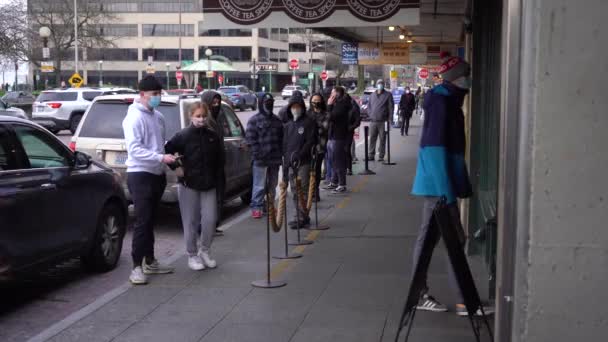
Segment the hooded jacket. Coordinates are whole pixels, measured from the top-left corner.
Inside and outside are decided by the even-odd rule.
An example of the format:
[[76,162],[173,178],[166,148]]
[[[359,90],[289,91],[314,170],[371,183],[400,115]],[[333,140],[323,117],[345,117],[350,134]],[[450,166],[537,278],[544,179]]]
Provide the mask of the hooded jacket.
[[[293,116],[290,111],[289,108],[290,108],[289,104],[285,106],[279,111],[279,117],[284,124],[285,124],[293,120]],[[303,104],[304,101],[303,96],[303,94],[298,90],[294,90],[290,99],[290,103],[293,100],[301,99]]]
[[330,140],[348,140],[352,139],[352,137],[348,130],[349,126],[349,115],[352,108],[351,98],[345,94],[342,98],[336,100],[334,104],[328,106],[330,126],[330,130],[329,135]]
[[246,135],[246,140],[251,152],[254,164],[258,166],[281,165],[283,152],[282,150],[283,142],[283,124],[279,118],[272,113],[271,109],[267,110],[264,106],[265,99],[273,99],[271,94],[267,93],[258,99],[258,106],[259,112],[250,119],[247,124]]
[[[201,101],[208,105],[211,114],[215,122],[212,124],[212,128],[222,139],[222,146],[223,144],[223,139],[227,133],[224,131],[224,127],[228,127],[227,122],[226,116],[224,112],[224,106],[221,102],[221,95],[215,91],[211,90],[208,90],[203,92],[201,96]],[[212,105],[213,101],[216,98],[220,100],[220,104],[219,109],[215,109]]]
[[184,176],[178,180],[187,187],[199,191],[207,191],[221,186],[223,181],[224,173],[224,151],[221,144],[219,135],[213,131],[205,127],[197,127],[190,125],[179,132],[165,144],[165,152],[171,154],[178,153],[182,156],[182,163],[184,170]]
[[301,105],[303,111],[296,121],[293,119],[285,124],[284,129],[283,146],[284,162],[291,162],[297,159],[302,164],[308,164],[311,160],[312,150],[315,145],[317,140],[316,138],[317,130],[315,121],[309,118],[304,111],[306,107],[302,98],[300,97],[290,99],[288,106],[291,116],[294,117],[291,111],[291,106],[297,103]]
[[[310,104],[309,109],[307,112],[307,116],[315,122],[317,131],[316,137],[317,141],[317,152],[320,154],[325,154],[327,150],[327,144],[329,137],[329,131],[330,127],[329,118],[325,101],[321,93],[314,93],[310,98]],[[316,96],[321,96],[321,109],[318,113],[313,110],[312,102],[312,98]]]
[[465,124],[462,106],[467,91],[454,86],[448,82],[444,83],[435,87],[426,94],[424,101],[425,118],[422,133],[416,173],[412,193],[413,195],[427,196],[446,197],[449,204],[455,202],[456,198],[464,198],[472,196],[472,190],[464,157],[466,144],[465,139]]

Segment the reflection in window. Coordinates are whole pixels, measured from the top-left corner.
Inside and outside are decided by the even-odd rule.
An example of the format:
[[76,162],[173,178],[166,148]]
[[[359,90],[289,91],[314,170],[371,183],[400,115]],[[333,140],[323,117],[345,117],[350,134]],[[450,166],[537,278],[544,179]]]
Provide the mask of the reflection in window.
[[263,38],[264,38],[268,39],[270,35],[269,33],[269,29],[265,28],[262,28],[258,29],[258,37]]
[[258,61],[261,62],[268,62],[269,60],[269,48],[263,47],[258,47]]
[[306,52],[307,48],[305,47],[307,47],[305,43],[290,43],[289,46],[289,51],[292,52]]
[[[180,24],[143,24],[142,26],[143,36],[171,37],[176,37],[180,36]],[[194,36],[194,24],[181,24],[181,36]]]
[[138,37],[138,29],[137,24],[108,24],[106,25],[97,25],[96,30],[100,35],[108,36],[121,37]]
[[204,47],[200,46],[199,49],[199,56],[205,56],[204,51],[208,48],[212,50],[214,55],[222,56],[227,58],[233,62],[247,62],[251,61],[252,55],[252,48],[249,46],[214,46]]
[[24,126],[15,126],[14,130],[18,138],[21,143],[29,161],[31,168],[40,168],[63,167],[68,166],[67,158],[63,155],[61,147],[47,136],[43,132],[33,128]]

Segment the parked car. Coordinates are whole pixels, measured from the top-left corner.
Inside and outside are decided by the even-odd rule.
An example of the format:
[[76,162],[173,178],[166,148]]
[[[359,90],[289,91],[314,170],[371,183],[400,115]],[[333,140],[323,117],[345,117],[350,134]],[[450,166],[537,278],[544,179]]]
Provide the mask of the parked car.
[[[95,160],[104,162],[121,175],[123,179],[123,187],[128,198],[130,198],[126,184],[126,165],[127,153],[122,126],[122,122],[127,113],[128,108],[138,96],[128,95],[114,95],[112,96],[101,96],[96,99],[84,116],[80,125],[70,144],[70,149],[85,152],[93,156]],[[223,127],[226,152],[225,174],[226,178],[226,189],[223,200],[229,200],[239,197],[245,202],[250,202],[252,177],[251,158],[245,144],[244,130],[240,121],[232,109],[227,104],[222,105],[227,116],[227,125]],[[163,97],[161,104],[158,109],[165,117],[167,141],[179,131],[190,124],[187,109],[188,105],[196,101],[200,101],[199,96],[184,95],[183,98],[177,97]],[[167,186],[162,197],[163,203],[177,203],[177,178],[174,172],[167,169]]]
[[257,110],[257,103],[258,101],[256,95],[245,86],[241,85],[235,86],[223,86],[217,90],[227,95],[233,104],[234,108],[238,108],[242,111],[245,111],[248,107],[252,110]]
[[301,92],[304,98],[306,98],[309,96],[308,91],[301,87],[302,86],[288,85],[283,88],[281,95],[284,100],[288,99],[289,98],[293,95],[293,91],[297,90]]
[[29,92],[21,91],[12,91],[6,93],[2,98],[3,101],[11,105],[30,105],[34,102],[36,97]]
[[81,152],[72,152],[52,134],[30,121],[0,115],[0,223],[0,278],[12,277],[77,256],[81,257],[85,265],[92,270],[107,271],[115,267],[120,257],[128,212],[126,199],[120,183],[119,176],[108,167],[94,161],[87,155]]
[[0,115],[9,116],[27,120],[28,118],[24,110],[23,110],[19,108],[13,107],[2,100],[0,100]]
[[74,134],[81,119],[93,100],[99,95],[103,94],[104,90],[97,88],[70,88],[63,90],[55,90],[43,91],[34,102],[32,116],[32,120],[54,133],[56,133],[64,129],[68,129]]
[[177,96],[181,95],[185,95],[196,94],[195,90],[191,89],[171,89],[169,90],[165,90],[163,91],[163,95],[177,95]]

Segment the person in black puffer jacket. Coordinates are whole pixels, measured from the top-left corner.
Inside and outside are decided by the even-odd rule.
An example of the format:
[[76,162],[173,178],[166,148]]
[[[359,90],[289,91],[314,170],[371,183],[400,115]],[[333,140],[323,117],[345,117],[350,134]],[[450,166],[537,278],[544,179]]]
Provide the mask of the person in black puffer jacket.
[[[315,122],[305,114],[306,109],[304,101],[301,97],[297,97],[290,100],[288,106],[291,116],[294,118],[284,126],[284,136],[283,140],[284,162],[283,170],[290,170],[283,176],[289,180],[294,201],[294,205],[298,210],[295,218],[289,225],[293,228],[309,226],[310,220],[307,211],[299,206],[295,183],[298,176],[301,180],[302,190],[307,197],[308,193],[311,162],[313,153],[316,153],[315,149],[317,129]],[[300,219],[299,223],[295,219]]]
[[[315,164],[316,186],[316,201],[320,201],[319,188],[322,176],[322,167],[327,151],[327,145],[329,137],[329,118],[325,102],[321,93],[314,93],[310,99],[310,107],[307,113],[308,117],[315,121],[317,130],[316,139],[317,142],[316,147],[316,160]],[[328,168],[327,161],[326,163],[326,168]]]
[[179,178],[178,196],[188,256],[188,266],[193,270],[201,270],[207,267],[212,268],[216,267],[216,262],[209,255],[217,219],[217,193],[216,189],[222,182],[224,175],[224,152],[220,136],[212,129],[214,121],[206,104],[197,101],[189,107],[191,125],[178,132],[165,146],[166,153],[172,154],[179,153],[183,173]]
[[[284,125],[293,120],[293,116],[290,110],[290,108],[289,104],[281,108],[278,115]],[[294,101],[300,99],[303,101],[303,93],[298,90],[294,90],[291,97],[289,102]]]
[[271,94],[267,93],[260,98],[258,107],[259,113],[253,116],[247,123],[246,136],[247,143],[253,159],[253,184],[251,205],[253,218],[261,218],[264,205],[264,200],[266,185],[266,176],[268,176],[269,191],[273,199],[278,181],[278,174],[283,155],[283,125],[280,119],[273,114],[274,100]]

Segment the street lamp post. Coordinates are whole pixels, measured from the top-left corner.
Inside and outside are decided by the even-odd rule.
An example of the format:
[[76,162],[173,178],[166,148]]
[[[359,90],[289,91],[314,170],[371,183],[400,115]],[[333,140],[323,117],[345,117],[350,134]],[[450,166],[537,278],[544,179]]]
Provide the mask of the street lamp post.
[[166,63],[166,82],[167,84],[166,87],[168,91],[170,88],[170,63]]
[[[50,37],[51,33],[51,29],[45,26],[41,26],[39,30],[39,34],[42,39],[43,43],[43,60],[46,61],[50,58],[50,52],[48,46],[48,38]],[[44,81],[44,89],[46,89],[47,88],[48,80],[47,72],[44,72],[45,76]]]
[[[212,56],[213,52],[211,49],[207,48],[205,51],[205,55],[207,58],[207,68],[208,72],[211,71],[211,62],[210,57]],[[211,79],[207,74],[208,84],[208,89],[211,89]]]
[[99,60],[98,62],[99,70],[99,87],[103,87],[103,60]]

